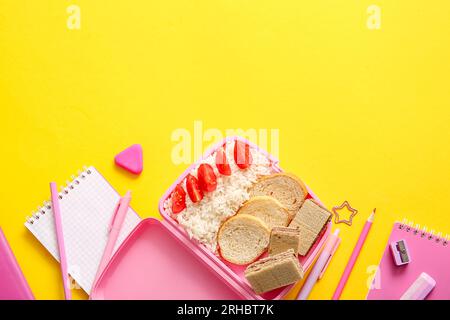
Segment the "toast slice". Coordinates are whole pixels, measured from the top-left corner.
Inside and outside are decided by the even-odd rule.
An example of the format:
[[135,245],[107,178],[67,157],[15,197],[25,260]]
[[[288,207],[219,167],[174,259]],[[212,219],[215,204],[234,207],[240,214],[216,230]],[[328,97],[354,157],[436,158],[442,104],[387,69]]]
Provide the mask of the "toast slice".
[[276,226],[287,226],[290,220],[289,217],[289,212],[283,207],[279,201],[272,197],[266,196],[256,196],[245,202],[243,206],[238,210],[237,214],[248,214],[256,217],[261,219],[265,223],[269,229],[271,229]]
[[291,219],[295,216],[303,203],[304,202],[308,192],[306,187],[300,179],[294,175],[287,173],[277,173],[272,175],[264,176],[261,178],[251,187],[249,192],[251,197],[264,195],[273,197],[277,200],[288,210],[290,218]]
[[328,222],[331,218],[331,213],[326,209],[321,206],[312,199],[307,199],[304,203],[297,214],[288,226],[292,228],[297,228],[300,232],[300,240],[299,255],[306,255],[316,240],[318,236]]
[[267,248],[269,242],[270,230],[261,219],[248,214],[240,214],[232,217],[223,223],[218,232],[218,243],[221,256],[226,260],[234,264],[243,265],[251,263],[259,257]]
[[266,292],[294,283],[303,278],[303,271],[293,250],[289,249],[288,251],[262,259],[248,266],[244,273],[246,278],[252,287],[256,294],[260,294]]
[[297,255],[299,250],[300,244],[300,232],[297,228],[281,227],[274,227],[271,231],[270,239],[269,244],[269,255],[275,255],[287,251],[291,248],[293,250],[295,255]]

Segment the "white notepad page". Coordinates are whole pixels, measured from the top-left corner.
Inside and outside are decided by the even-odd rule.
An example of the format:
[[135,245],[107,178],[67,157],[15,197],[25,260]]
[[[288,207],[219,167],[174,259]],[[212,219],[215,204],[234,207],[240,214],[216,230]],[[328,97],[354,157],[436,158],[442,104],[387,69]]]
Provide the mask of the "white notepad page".
[[[60,205],[64,237],[69,273],[85,292],[90,293],[93,283],[108,237],[108,228],[120,196],[98,171],[93,167],[89,167],[79,174],[60,194]],[[47,203],[24,224],[50,253],[59,261],[59,256],[53,214],[50,202]],[[114,252],[133,229],[141,220],[135,211],[130,208],[125,219],[115,246]]]

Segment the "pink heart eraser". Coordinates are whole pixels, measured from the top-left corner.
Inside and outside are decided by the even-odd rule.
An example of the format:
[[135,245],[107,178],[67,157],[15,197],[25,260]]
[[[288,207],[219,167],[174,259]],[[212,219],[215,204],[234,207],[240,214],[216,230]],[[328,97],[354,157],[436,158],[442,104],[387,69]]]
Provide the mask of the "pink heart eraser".
[[115,156],[115,164],[124,169],[132,173],[137,175],[141,173],[143,169],[143,152],[141,144],[134,144],[121,152]]

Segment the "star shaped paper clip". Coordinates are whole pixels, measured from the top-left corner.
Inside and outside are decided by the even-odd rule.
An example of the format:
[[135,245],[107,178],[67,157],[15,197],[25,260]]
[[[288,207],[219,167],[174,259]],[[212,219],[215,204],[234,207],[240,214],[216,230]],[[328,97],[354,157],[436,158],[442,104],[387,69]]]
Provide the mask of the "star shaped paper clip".
[[[333,207],[332,210],[333,214],[334,212],[335,220],[334,218],[335,224],[344,223],[350,226],[352,225],[352,222],[354,215],[355,217],[358,212],[359,211],[353,208],[352,208],[348,201],[344,201],[342,205]],[[342,219],[340,219],[338,211],[343,210],[345,206],[349,212],[350,210],[351,214],[348,220]]]

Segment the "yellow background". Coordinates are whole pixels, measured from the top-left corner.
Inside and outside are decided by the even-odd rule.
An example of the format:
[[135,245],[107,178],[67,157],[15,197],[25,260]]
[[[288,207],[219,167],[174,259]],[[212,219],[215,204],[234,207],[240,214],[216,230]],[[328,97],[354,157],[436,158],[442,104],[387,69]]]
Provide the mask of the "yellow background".
[[[84,165],[95,165],[122,194],[129,188],[134,192],[133,205],[142,217],[158,216],[157,204],[160,197],[186,166],[173,164],[171,133],[180,127],[193,131],[194,120],[202,120],[204,128],[279,129],[281,166],[301,176],[329,208],[347,200],[360,211],[352,227],[341,225],[342,243],[325,276],[314,289],[311,298],[330,299],[366,217],[375,206],[378,210],[376,221],[342,297],[363,299],[367,292],[367,266],[378,264],[393,222],[405,217],[443,232],[450,232],[449,180],[450,60],[450,1],[426,1],[274,1],[262,0],[228,1],[221,0],[179,1],[46,1],[0,0],[0,100],[2,131],[0,222],[36,297],[40,299],[61,299],[63,294],[58,265],[25,228],[23,219],[49,196],[48,182],[55,179],[60,185]],[[140,177],[134,178],[113,166],[113,156],[131,143],[142,143],[146,167]],[[375,2],[382,9],[381,30],[369,30],[366,25],[367,7]],[[72,3],[81,7],[81,30],[67,29],[67,8]],[[87,298],[80,290],[75,290],[75,298]]]

